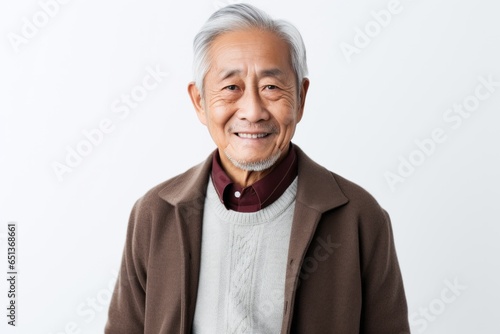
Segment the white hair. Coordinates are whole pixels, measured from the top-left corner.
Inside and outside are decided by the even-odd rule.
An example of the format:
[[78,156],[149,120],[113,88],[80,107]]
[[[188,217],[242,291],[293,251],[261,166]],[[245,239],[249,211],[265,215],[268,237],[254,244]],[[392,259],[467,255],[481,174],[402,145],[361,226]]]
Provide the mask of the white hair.
[[239,3],[226,6],[213,13],[195,37],[193,45],[194,52],[193,67],[195,85],[200,90],[203,99],[204,93],[204,79],[210,67],[208,56],[209,47],[216,37],[224,33],[255,28],[263,29],[274,33],[285,41],[288,45],[291,58],[291,64],[296,76],[298,94],[300,93],[299,88],[302,81],[307,75],[307,67],[305,46],[301,36],[297,28],[287,21],[281,20],[274,20],[265,12],[251,5]]

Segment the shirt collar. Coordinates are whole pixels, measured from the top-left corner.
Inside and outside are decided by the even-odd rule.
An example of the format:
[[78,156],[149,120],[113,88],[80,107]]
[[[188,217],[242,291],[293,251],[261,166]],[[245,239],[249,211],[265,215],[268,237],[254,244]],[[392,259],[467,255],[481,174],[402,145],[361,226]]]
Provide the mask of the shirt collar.
[[226,208],[240,212],[254,212],[264,208],[272,203],[281,196],[294,180],[298,172],[298,166],[295,148],[291,142],[290,147],[286,157],[267,175],[250,186],[243,188],[232,181],[223,169],[220,160],[219,152],[217,149],[213,155],[211,178],[219,198]]

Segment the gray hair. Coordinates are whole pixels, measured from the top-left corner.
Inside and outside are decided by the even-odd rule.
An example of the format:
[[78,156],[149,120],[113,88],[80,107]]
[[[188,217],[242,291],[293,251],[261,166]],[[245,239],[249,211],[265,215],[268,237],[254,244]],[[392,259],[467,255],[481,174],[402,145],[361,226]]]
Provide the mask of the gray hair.
[[260,28],[274,33],[285,41],[289,46],[291,58],[291,64],[296,76],[298,91],[300,94],[300,84],[308,72],[307,67],[305,46],[300,33],[295,26],[288,22],[283,20],[274,20],[265,12],[251,5],[239,3],[226,6],[213,13],[195,37],[193,45],[194,52],[193,67],[195,84],[201,93],[203,99],[204,89],[204,79],[209,69],[208,51],[211,44],[215,38],[224,33],[254,28]]

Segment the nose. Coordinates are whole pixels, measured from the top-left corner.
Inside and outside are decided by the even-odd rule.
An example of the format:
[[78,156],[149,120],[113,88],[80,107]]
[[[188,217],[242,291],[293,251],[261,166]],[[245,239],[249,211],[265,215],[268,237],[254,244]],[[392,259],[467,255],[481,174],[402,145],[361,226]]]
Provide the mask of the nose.
[[247,89],[241,97],[238,102],[239,104],[238,108],[237,117],[242,120],[245,120],[251,123],[256,123],[263,120],[267,120],[271,117],[261,97],[258,92],[257,88],[253,89]]

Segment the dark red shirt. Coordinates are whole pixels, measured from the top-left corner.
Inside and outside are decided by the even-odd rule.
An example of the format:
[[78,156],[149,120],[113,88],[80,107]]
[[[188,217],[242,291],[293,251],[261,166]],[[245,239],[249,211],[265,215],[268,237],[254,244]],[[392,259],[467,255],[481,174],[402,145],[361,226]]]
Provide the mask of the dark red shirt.
[[216,190],[222,203],[229,209],[240,212],[254,212],[264,208],[272,203],[281,196],[294,180],[298,173],[298,166],[294,144],[290,144],[289,152],[285,158],[267,175],[253,184],[244,188],[232,181],[223,169],[221,164],[218,150],[214,151],[211,176]]

